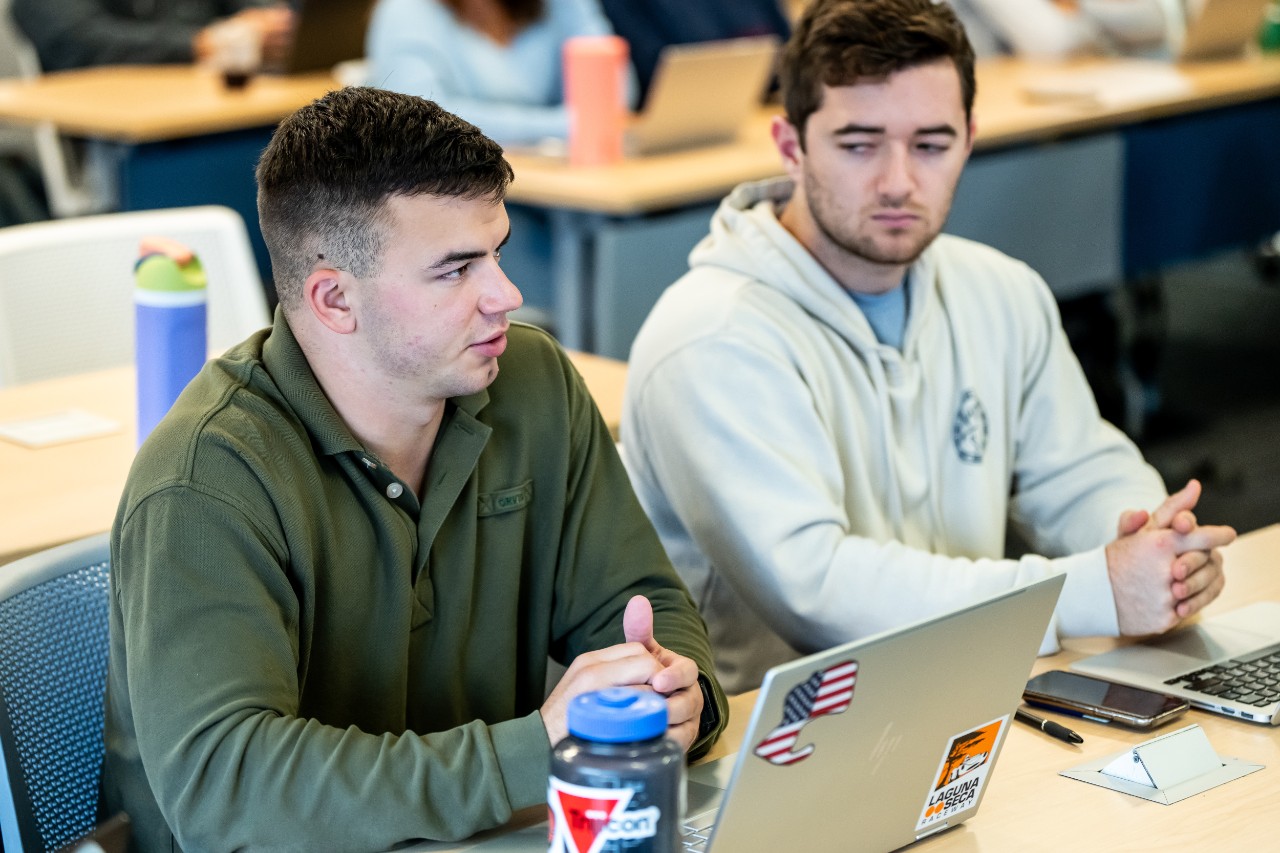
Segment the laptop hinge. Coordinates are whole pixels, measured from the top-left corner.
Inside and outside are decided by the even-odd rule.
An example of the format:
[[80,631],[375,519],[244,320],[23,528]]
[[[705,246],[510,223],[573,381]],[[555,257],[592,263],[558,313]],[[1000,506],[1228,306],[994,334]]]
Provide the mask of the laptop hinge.
[[916,841],[918,841],[936,834],[950,828],[948,823],[944,822],[939,825],[932,827],[928,831],[916,836]]

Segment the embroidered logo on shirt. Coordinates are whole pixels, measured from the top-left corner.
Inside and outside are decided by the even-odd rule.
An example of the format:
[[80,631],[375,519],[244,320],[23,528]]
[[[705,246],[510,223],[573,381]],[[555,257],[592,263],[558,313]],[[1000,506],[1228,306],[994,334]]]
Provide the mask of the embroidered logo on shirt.
[[962,462],[978,464],[983,461],[989,438],[989,424],[985,409],[973,390],[965,390],[961,396],[952,427],[952,437],[959,458]]
[[531,502],[533,494],[533,481],[529,480],[517,486],[502,490],[480,494],[478,498],[478,516],[483,517],[501,514],[524,508]]

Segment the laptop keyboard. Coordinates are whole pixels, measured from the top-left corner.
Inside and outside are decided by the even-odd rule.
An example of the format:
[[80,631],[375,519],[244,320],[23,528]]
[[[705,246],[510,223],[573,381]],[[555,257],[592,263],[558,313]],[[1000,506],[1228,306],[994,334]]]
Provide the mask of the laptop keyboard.
[[1246,655],[1166,680],[1165,684],[1254,707],[1266,707],[1280,700],[1280,643]]
[[704,853],[708,850],[707,843],[713,830],[718,813],[718,809],[686,819],[681,829],[683,849],[697,853]]

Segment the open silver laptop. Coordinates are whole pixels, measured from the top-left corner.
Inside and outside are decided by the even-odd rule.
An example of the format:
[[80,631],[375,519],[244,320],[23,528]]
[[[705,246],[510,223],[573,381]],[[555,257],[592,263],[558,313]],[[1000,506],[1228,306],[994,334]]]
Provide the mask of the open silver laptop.
[[779,41],[775,35],[685,44],[666,45],[660,54],[644,109],[627,129],[626,150],[629,155],[640,155],[732,141],[762,104],[768,82],[774,68]]
[[1186,4],[1188,10],[1185,33],[1180,46],[1175,46],[1175,60],[1190,61],[1237,56],[1244,52],[1246,46],[1256,40],[1269,0],[1190,0]]
[[1168,634],[1077,661],[1069,668],[1106,680],[1145,688],[1187,699],[1194,707],[1271,725],[1280,725],[1280,602],[1264,601],[1222,614]]
[[[970,606],[781,665],[767,672],[738,753],[689,769],[687,823],[701,838],[689,837],[690,849],[730,853],[753,850],[837,853],[892,850],[952,827],[972,816],[979,806],[1064,581],[1059,575],[975,603]],[[414,851],[470,851],[524,853],[547,850],[547,827],[545,823],[459,845],[431,844],[413,846]]]

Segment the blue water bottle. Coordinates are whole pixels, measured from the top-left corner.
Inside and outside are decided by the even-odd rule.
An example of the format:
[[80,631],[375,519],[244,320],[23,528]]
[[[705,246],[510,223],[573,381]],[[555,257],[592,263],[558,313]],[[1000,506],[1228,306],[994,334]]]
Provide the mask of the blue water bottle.
[[206,278],[203,268],[192,250],[172,240],[150,237],[141,241],[135,272],[136,341],[138,437],[139,446],[168,411],[182,390],[201,369],[207,356],[206,309]]

